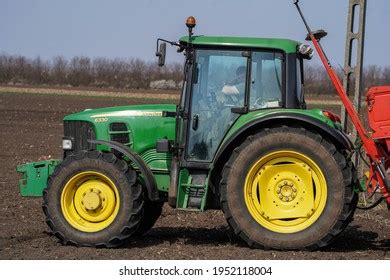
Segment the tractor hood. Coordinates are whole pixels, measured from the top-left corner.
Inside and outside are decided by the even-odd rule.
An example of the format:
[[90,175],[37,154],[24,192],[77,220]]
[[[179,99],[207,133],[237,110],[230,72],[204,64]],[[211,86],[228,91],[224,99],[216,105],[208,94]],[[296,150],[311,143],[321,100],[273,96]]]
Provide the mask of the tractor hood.
[[162,111],[176,111],[176,105],[172,104],[148,104],[146,105],[137,105],[119,106],[102,108],[94,109],[87,109],[83,111],[68,115],[64,117],[64,121],[79,121],[100,122],[104,122],[104,119],[118,118],[141,117],[162,117]]
[[[82,126],[82,123],[88,122],[90,127],[94,129],[94,138],[98,140],[114,141],[119,142],[128,146],[134,151],[141,155],[144,153],[155,149],[157,140],[162,139],[175,140],[175,118],[171,117],[163,117],[163,111],[176,112],[176,105],[172,104],[152,104],[150,105],[136,105],[122,106],[94,109],[88,109],[80,112],[65,116],[64,121],[65,134],[69,131],[75,131],[68,127]],[[63,135],[66,137],[73,137],[73,135]]]

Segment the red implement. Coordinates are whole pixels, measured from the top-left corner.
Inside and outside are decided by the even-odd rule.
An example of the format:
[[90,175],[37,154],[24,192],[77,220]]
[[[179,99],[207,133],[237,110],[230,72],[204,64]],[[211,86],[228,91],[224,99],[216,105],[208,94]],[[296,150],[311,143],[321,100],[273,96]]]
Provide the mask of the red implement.
[[390,86],[378,87],[374,87],[369,90],[367,98],[368,104],[368,111],[369,123],[373,133],[368,134],[361,121],[353,105],[345,91],[341,82],[326,56],[320,44],[319,40],[327,34],[323,31],[319,32],[312,32],[303,15],[298,4],[299,0],[295,0],[294,2],[308,31],[308,36],[312,42],[331,80],[358,134],[362,142],[365,151],[370,161],[369,191],[373,191],[378,187],[381,191],[386,202],[390,205],[390,174],[386,171],[390,169],[390,90]]
[[368,90],[367,96],[367,100],[368,118],[370,127],[373,131],[372,138],[387,146],[387,152],[390,152],[390,86],[381,86],[379,87],[373,87]]

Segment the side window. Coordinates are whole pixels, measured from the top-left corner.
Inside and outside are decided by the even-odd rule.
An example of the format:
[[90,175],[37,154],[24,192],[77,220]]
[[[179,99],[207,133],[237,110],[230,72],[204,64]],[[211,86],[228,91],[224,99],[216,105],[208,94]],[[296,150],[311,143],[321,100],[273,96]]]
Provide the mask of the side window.
[[264,108],[279,107],[282,100],[282,87],[283,77],[282,73],[283,65],[283,56],[281,53],[267,52],[254,52],[252,56],[252,63],[250,95],[250,109],[254,110]]

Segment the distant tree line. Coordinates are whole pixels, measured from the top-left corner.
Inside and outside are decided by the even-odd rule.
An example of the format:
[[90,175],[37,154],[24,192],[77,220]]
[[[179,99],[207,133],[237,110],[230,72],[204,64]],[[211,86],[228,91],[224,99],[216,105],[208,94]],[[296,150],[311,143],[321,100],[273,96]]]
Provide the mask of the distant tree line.
[[[313,95],[330,94],[336,94],[336,91],[333,86],[323,66],[318,65],[306,64],[305,67],[305,92]],[[383,67],[375,65],[369,65],[364,67],[363,71],[362,84],[362,88],[365,92],[370,86],[390,85],[390,66]],[[340,67],[335,69],[342,82],[343,75],[344,77],[343,69]],[[351,94],[353,94],[355,80],[353,74],[351,77],[350,90]]]
[[[1,54],[0,57],[0,84],[28,86],[26,85],[36,85],[80,87],[115,88],[124,89],[176,89],[180,88],[183,74],[183,66],[179,63],[175,63],[169,64],[164,67],[158,67],[157,63],[147,62],[140,59],[130,59],[118,58],[112,59],[99,57],[93,59],[83,56],[78,56],[68,59],[62,56],[57,56],[50,60],[43,59],[39,56],[33,59],[22,56]],[[306,93],[319,95],[322,94],[335,94],[334,89],[323,67],[319,65],[307,64],[305,70],[305,82]],[[382,67],[373,65],[365,66],[363,78],[363,89],[375,85],[390,85],[390,66]],[[338,74],[342,75],[342,70],[340,69]]]
[[43,59],[39,56],[33,59],[22,56],[0,55],[0,56],[0,83],[11,85],[47,85],[60,86],[83,87],[115,88],[132,89],[147,89],[154,86],[159,86],[171,88],[178,88],[182,79],[182,65],[178,63],[173,63],[162,67],[158,67],[157,63],[146,62],[140,59],[119,59],[121,58],[110,59],[101,57],[92,59],[84,56],[78,56],[68,59],[62,56],[57,56],[50,60]]

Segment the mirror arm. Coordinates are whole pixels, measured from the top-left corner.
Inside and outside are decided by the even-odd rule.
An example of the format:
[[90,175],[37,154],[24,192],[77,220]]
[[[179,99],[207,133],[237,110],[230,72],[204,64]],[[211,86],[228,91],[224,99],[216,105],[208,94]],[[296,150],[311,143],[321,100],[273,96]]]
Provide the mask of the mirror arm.
[[160,41],[168,43],[172,46],[176,46],[180,47],[181,45],[179,43],[172,41],[167,40],[160,38],[158,38],[156,44],[156,52],[158,52],[159,44]]

